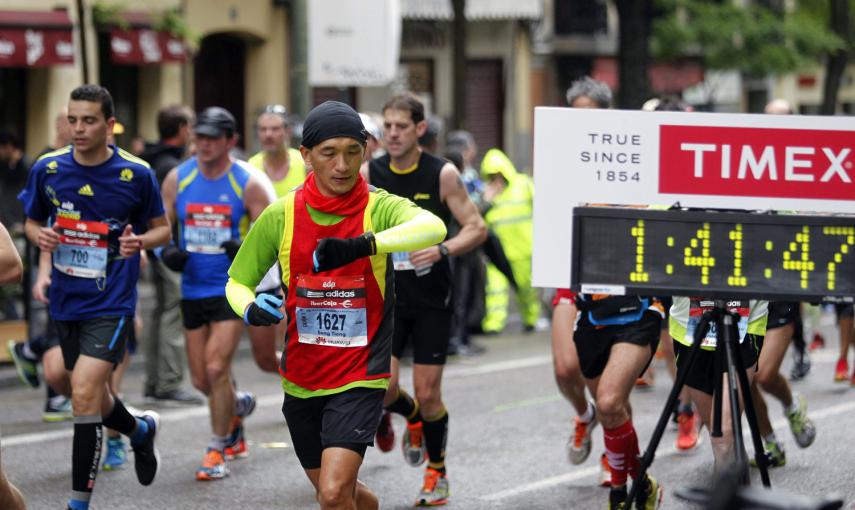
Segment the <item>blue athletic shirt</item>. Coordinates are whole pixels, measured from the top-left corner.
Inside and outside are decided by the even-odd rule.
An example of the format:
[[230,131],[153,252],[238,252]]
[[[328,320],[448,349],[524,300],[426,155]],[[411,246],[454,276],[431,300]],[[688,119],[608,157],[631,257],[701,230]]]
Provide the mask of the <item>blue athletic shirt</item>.
[[73,146],[68,146],[44,155],[33,165],[27,184],[18,197],[23,203],[27,217],[48,224],[59,223],[62,227],[60,245],[53,254],[52,280],[49,291],[51,317],[58,320],[80,320],[111,316],[130,316],[135,313],[140,262],[139,254],[129,258],[120,258],[118,238],[129,223],[137,234],[146,231],[149,221],[165,214],[155,175],[147,163],[112,144],[113,156],[98,166],[83,166],[73,160]]
[[194,156],[178,166],[176,210],[179,233],[179,247],[191,253],[182,275],[182,299],[198,299],[225,296],[225,286],[228,280],[228,272],[231,262],[221,245],[224,241],[241,238],[240,224],[246,215],[243,198],[250,173],[241,162],[234,161],[229,170],[217,179],[211,180],[204,176],[197,166],[197,160]]

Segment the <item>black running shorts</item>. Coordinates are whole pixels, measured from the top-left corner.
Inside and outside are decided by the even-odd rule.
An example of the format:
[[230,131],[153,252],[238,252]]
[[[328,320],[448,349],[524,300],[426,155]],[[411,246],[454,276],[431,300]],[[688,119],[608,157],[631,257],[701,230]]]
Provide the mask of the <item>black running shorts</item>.
[[337,394],[308,398],[299,398],[286,394],[284,399],[282,411],[288,425],[295,451],[304,470],[321,468],[322,453],[325,448],[336,447],[352,450],[363,457],[368,446],[373,446],[373,441],[383,410],[383,400],[386,390],[370,388],[354,388]]
[[55,322],[52,318],[48,316],[48,318],[44,333],[45,343],[44,347],[45,351],[49,350],[49,349],[60,345],[60,343]]
[[[692,388],[703,392],[712,395],[714,390],[715,375],[715,359],[716,351],[700,349],[691,368],[686,380],[686,385]],[[754,366],[758,360],[764,337],[751,334],[747,334],[745,340],[739,345],[743,364],[747,368]],[[689,352],[691,348],[675,340],[674,346],[678,376],[688,368],[686,365]]]
[[123,359],[129,335],[134,326],[133,317],[117,316],[110,316],[97,318],[73,321],[55,320],[56,330],[64,360],[65,368],[71,372],[80,354],[110,362],[117,366]]
[[190,330],[198,328],[213,322],[233,320],[242,320],[231,308],[225,296],[217,296],[213,297],[196,299],[181,299],[181,309],[184,328]]
[[767,330],[778,328],[791,324],[797,324],[800,313],[800,302],[779,301],[769,302],[769,307],[767,323]]
[[452,315],[451,310],[421,309],[405,307],[396,307],[395,312],[394,331],[392,353],[397,358],[401,358],[408,343],[411,345],[413,353],[413,362],[418,364],[435,365],[445,365],[451,329]]
[[652,359],[659,342],[662,318],[660,314],[651,310],[646,310],[638,321],[624,325],[606,326],[597,328],[590,323],[586,313],[582,313],[578,322],[574,335],[574,339],[579,359],[581,371],[585,378],[593,379],[601,375],[606,366],[613,345],[619,343],[628,343],[641,346],[647,346],[651,348],[649,361],[638,375],[642,375]]
[[657,296],[656,299],[658,299],[660,302],[664,312],[664,318],[661,323],[661,329],[664,330],[668,329],[669,325],[670,309],[673,304],[673,297],[669,296]]
[[834,306],[838,321],[843,318],[851,318],[855,313],[855,306],[852,304],[835,304]]

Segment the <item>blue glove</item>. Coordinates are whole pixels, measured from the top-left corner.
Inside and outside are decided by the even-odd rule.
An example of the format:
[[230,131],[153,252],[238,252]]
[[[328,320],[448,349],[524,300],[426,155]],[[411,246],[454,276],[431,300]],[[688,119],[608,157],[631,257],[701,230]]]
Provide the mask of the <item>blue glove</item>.
[[282,305],[282,299],[272,294],[261,293],[256,297],[255,301],[248,306],[245,312],[243,319],[246,324],[252,326],[268,326],[278,323],[285,317],[278,308]]

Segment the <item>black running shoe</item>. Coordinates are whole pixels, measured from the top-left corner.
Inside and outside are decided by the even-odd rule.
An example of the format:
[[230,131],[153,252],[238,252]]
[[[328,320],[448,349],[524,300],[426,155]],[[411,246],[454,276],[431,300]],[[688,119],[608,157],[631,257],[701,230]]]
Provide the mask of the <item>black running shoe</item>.
[[141,485],[146,486],[150,485],[156,476],[159,468],[160,458],[155,443],[156,436],[159,431],[160,421],[160,415],[154,411],[145,411],[139,418],[143,420],[148,424],[149,432],[145,440],[138,444],[131,444],[134,452],[136,474]]
[[811,368],[811,361],[808,353],[795,350],[793,352],[793,364],[790,375],[791,380],[795,381],[800,380],[807,376]]
[[39,388],[40,382],[37,367],[37,361],[27,358],[23,353],[23,344],[10,339],[6,346],[10,357],[13,362],[19,378],[22,382],[33,388]]
[[626,502],[627,496],[627,491],[625,486],[618,489],[610,489],[608,510],[625,510],[629,507]]

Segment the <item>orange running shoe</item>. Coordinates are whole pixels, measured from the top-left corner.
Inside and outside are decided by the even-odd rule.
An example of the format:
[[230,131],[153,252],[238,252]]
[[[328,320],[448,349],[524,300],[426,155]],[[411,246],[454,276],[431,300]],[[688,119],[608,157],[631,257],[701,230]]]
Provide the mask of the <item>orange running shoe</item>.
[[387,412],[384,412],[375,435],[375,444],[380,451],[385,452],[389,452],[394,448],[395,432],[391,422],[391,414]]
[[423,426],[421,421],[412,424],[408,423],[402,439],[402,448],[404,457],[408,464],[415,467],[420,465],[426,461],[426,446],[423,440]]
[[597,415],[595,413],[592,421],[588,423],[583,422],[577,415],[574,419],[575,424],[573,436],[569,440],[566,447],[567,458],[570,463],[576,465],[583,463],[588,457],[591,451],[592,444],[591,433],[598,423]]
[[699,436],[698,429],[696,425],[697,418],[695,414],[691,412],[680,412],[678,415],[678,435],[676,441],[676,448],[681,451],[685,451],[693,449],[698,443]]
[[245,438],[244,431],[242,424],[242,420],[240,417],[234,416],[230,427],[231,432],[229,436],[229,445],[225,447],[224,454],[226,460],[231,460],[247,458],[249,454],[247,442]]
[[423,485],[415,504],[417,506],[437,506],[447,504],[450,493],[449,483],[446,474],[431,468],[427,468],[425,473]]
[[196,472],[196,479],[200,481],[210,481],[225,478],[229,473],[225,463],[224,453],[216,449],[209,448],[206,453],[202,465]]
[[840,358],[837,363],[835,371],[834,380],[836,382],[846,382],[849,378],[849,369],[848,362],[846,358]]
[[813,339],[809,345],[808,350],[813,351],[825,347],[825,341],[823,336],[818,333],[815,333]]
[[605,453],[603,453],[600,460],[600,474],[599,485],[602,487],[611,487],[611,473],[609,467],[607,458]]

